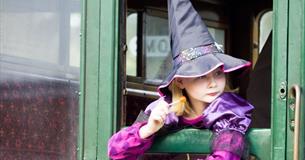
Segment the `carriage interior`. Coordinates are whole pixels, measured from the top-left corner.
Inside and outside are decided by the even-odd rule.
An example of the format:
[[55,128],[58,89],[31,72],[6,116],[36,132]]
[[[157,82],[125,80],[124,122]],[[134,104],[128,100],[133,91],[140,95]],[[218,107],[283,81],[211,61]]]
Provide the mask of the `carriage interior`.
[[[270,128],[271,118],[271,85],[272,23],[272,0],[254,0],[249,1],[235,0],[192,0],[193,5],[202,17],[208,27],[210,32],[214,37],[217,43],[221,44],[226,54],[245,59],[252,62],[252,67],[246,70],[230,73],[229,78],[229,83],[231,88],[255,106],[251,128]],[[119,108],[120,118],[120,127],[131,125],[134,121],[141,110],[144,110],[147,105],[158,97],[156,90],[158,85],[171,69],[171,58],[168,34],[167,9],[167,2],[163,0],[145,0],[141,1],[131,0],[127,0],[123,6],[126,11],[123,15],[120,21],[122,26],[120,30],[121,41],[127,45],[127,50],[121,50],[123,53],[122,62],[124,66],[122,70],[122,75],[125,75],[122,80],[122,99],[121,108]],[[171,159],[180,159],[176,155]]]
[[[229,83],[231,88],[243,97],[250,101],[256,108],[253,114],[253,127],[264,128],[270,128],[271,78],[272,30],[272,1],[254,0],[249,1],[233,0],[192,0],[193,5],[202,17],[216,41],[223,46],[225,53],[240,58],[245,59],[252,62],[252,67],[246,70],[230,73]],[[152,101],[158,97],[156,88],[171,69],[171,58],[169,41],[168,37],[167,4],[165,0],[144,0],[142,1],[128,0],[125,5],[126,9],[125,18],[121,18],[121,41],[127,45],[127,50],[122,59],[124,66],[122,71],[125,76],[122,81],[123,99],[122,105],[120,109],[121,113],[121,125],[124,126],[132,124],[140,110],[143,110]]]

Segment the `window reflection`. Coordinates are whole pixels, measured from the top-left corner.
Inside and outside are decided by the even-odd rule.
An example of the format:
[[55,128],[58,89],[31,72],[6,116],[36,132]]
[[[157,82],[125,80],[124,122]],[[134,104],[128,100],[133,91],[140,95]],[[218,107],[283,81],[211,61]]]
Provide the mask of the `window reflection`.
[[80,67],[80,45],[79,47],[80,39],[80,35],[81,18],[81,14],[79,13],[75,13],[75,12],[70,14],[70,39],[69,56],[69,65],[75,67]]
[[224,52],[225,50],[225,30],[223,29],[208,27],[208,29],[210,33],[215,40],[218,44],[222,45]]
[[[158,85],[163,81],[172,69],[172,57],[169,39],[168,22],[167,18],[153,15],[145,12],[143,13],[133,13],[129,14],[127,18],[126,35],[128,49],[126,59],[126,74],[129,76],[136,76],[140,77],[144,79],[144,83]],[[217,43],[222,45],[225,51],[225,29],[212,27],[208,27],[211,34],[215,39]],[[136,37],[142,34],[138,34],[138,26],[143,26],[143,42],[138,42]],[[137,62],[140,54],[144,55],[143,66],[138,66]],[[144,14],[144,20],[143,25],[139,25],[138,22],[142,22],[138,18],[138,14]],[[144,53],[138,50],[138,45],[143,45],[144,49]],[[140,67],[141,73],[146,73],[143,75],[137,75],[137,67]]]
[[80,0],[70,0],[54,1],[50,0],[34,1],[11,0],[7,1],[0,0],[0,123],[0,159],[23,159],[27,160],[34,159],[55,159],[62,160],[77,159],[78,111],[79,74],[80,48]]
[[[77,80],[80,60],[80,9],[79,0],[52,1],[50,0],[25,2],[18,0],[11,0],[9,1],[1,1],[0,7],[1,11],[0,20],[0,50],[1,60],[9,63],[20,64],[20,68],[26,66],[35,68],[32,72],[43,74],[46,72],[39,69],[45,69],[53,72],[52,74],[58,77],[63,78],[69,77]],[[24,70],[29,70],[29,68]]]
[[172,58],[170,50],[170,46],[168,32],[168,23],[167,19],[159,17],[149,15],[145,15],[145,38],[146,68],[146,80],[151,81],[151,83],[154,83],[159,84],[168,74],[172,68]]
[[[59,15],[54,12],[47,12],[31,11],[30,8],[24,8],[24,10],[18,10],[18,8],[3,6],[3,10],[1,13],[1,33],[3,33],[1,37],[1,44],[2,44],[0,52],[5,55],[12,56],[29,59],[42,61],[55,64],[59,63],[59,56],[58,52],[59,48],[59,30],[58,23],[53,22],[59,22]],[[18,1],[14,3],[9,3],[9,5],[17,5]],[[49,57],[46,60],[45,56]]]
[[272,29],[272,13],[274,12],[270,11],[267,11],[269,12],[264,13],[261,17],[259,24],[259,53],[261,53],[263,47]]
[[137,64],[137,29],[138,15],[137,13],[133,13],[129,15],[128,15],[127,19],[126,30],[127,30],[126,35],[127,44],[128,48],[126,56],[126,73],[127,75],[136,76],[136,74],[137,68],[136,70]]

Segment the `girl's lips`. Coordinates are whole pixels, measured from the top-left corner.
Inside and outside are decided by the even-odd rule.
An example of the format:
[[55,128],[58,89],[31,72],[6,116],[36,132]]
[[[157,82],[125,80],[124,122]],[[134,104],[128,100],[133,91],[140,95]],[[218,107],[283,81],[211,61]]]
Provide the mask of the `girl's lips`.
[[213,93],[208,93],[207,95],[211,96],[215,96],[219,93],[217,92],[215,92]]

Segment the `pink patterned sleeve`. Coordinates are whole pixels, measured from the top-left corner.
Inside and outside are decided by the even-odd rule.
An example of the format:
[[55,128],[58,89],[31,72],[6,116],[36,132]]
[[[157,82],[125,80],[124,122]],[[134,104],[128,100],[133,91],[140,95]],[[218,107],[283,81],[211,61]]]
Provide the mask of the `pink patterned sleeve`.
[[121,159],[128,160],[134,160],[141,155],[151,147],[154,136],[148,137],[150,138],[144,139],[140,138],[139,133],[139,129],[147,123],[143,122],[141,123],[136,123],[131,126],[127,128],[125,128],[115,134],[109,139],[108,144],[108,155],[111,159],[116,160],[123,160]]
[[214,136],[212,143],[211,150],[212,148],[212,154],[206,159],[209,160],[235,160],[246,159],[249,155],[248,150],[248,146],[244,136],[241,132],[234,130],[227,129],[229,130],[224,130]]
[[[240,157],[235,154],[232,153],[227,151],[216,151],[214,152],[205,159],[206,160],[240,160]],[[199,158],[198,160],[200,160]]]

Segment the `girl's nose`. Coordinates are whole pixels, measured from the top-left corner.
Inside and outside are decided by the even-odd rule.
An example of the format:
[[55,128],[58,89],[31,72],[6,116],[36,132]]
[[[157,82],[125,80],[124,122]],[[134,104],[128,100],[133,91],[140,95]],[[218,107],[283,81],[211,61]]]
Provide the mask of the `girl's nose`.
[[209,79],[209,88],[213,88],[217,86],[217,84],[214,76],[210,76]]

